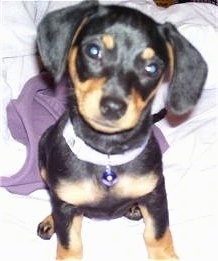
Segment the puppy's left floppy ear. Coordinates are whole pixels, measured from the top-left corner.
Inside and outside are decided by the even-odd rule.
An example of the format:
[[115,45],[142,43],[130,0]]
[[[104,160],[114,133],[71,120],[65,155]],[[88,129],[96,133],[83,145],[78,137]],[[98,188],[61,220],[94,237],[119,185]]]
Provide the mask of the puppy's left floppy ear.
[[66,67],[67,58],[68,54],[73,38],[84,18],[90,16],[95,13],[97,13],[99,8],[98,1],[93,1],[85,1],[78,5],[65,8],[49,13],[41,22],[38,27],[37,42],[40,55],[44,65],[51,72],[57,82],[60,80],[63,74]]
[[200,97],[207,75],[207,67],[206,63],[199,52],[197,50],[186,38],[181,35],[173,25],[169,23],[165,23],[159,27],[161,33],[165,39],[168,43],[172,52],[172,67],[173,73],[171,81],[168,92],[168,101],[171,111],[176,114],[179,115],[189,112],[192,108],[197,102]]

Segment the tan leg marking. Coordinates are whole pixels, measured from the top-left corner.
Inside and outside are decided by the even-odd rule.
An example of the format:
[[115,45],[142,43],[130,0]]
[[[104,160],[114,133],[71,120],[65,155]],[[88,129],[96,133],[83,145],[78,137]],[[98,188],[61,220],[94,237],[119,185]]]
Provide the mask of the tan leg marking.
[[74,217],[69,231],[69,246],[70,247],[66,248],[63,246],[61,244],[58,239],[57,248],[57,255],[56,260],[62,260],[68,261],[66,260],[74,261],[78,261],[82,259],[82,245],[81,234],[82,218],[84,216],[80,215],[79,215]]
[[144,233],[144,240],[147,247],[148,252],[149,260],[178,260],[178,258],[174,250],[171,233],[169,229],[170,228],[167,228],[164,234],[160,239],[156,239],[155,236],[155,230],[154,223],[153,219],[148,212],[146,207],[144,206],[139,206],[140,209],[143,217],[146,223]]

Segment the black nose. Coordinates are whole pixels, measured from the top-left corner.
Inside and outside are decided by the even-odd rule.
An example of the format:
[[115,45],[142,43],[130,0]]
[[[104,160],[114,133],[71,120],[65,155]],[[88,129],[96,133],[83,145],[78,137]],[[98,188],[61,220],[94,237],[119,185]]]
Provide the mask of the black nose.
[[127,107],[126,103],[122,100],[118,98],[112,97],[103,97],[100,103],[100,107],[101,113],[103,116],[109,120],[117,120],[123,116],[124,115],[127,108]]

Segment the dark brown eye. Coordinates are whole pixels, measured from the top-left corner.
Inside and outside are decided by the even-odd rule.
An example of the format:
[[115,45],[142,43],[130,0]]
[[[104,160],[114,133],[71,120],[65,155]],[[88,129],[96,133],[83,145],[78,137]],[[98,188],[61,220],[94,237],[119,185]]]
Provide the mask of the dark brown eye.
[[86,55],[91,58],[97,60],[101,59],[102,58],[102,54],[100,46],[98,46],[98,45],[94,43],[90,43],[89,45],[88,43],[85,49]]

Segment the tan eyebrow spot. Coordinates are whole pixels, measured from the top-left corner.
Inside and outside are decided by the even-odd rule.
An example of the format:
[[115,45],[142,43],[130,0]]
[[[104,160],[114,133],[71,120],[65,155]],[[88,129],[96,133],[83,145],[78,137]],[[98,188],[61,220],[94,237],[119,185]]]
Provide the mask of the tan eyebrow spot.
[[155,51],[151,48],[149,47],[145,49],[141,55],[141,58],[145,60],[153,58],[155,55]]
[[106,34],[102,37],[102,41],[106,48],[109,49],[113,49],[115,46],[115,42],[113,36],[108,34]]

